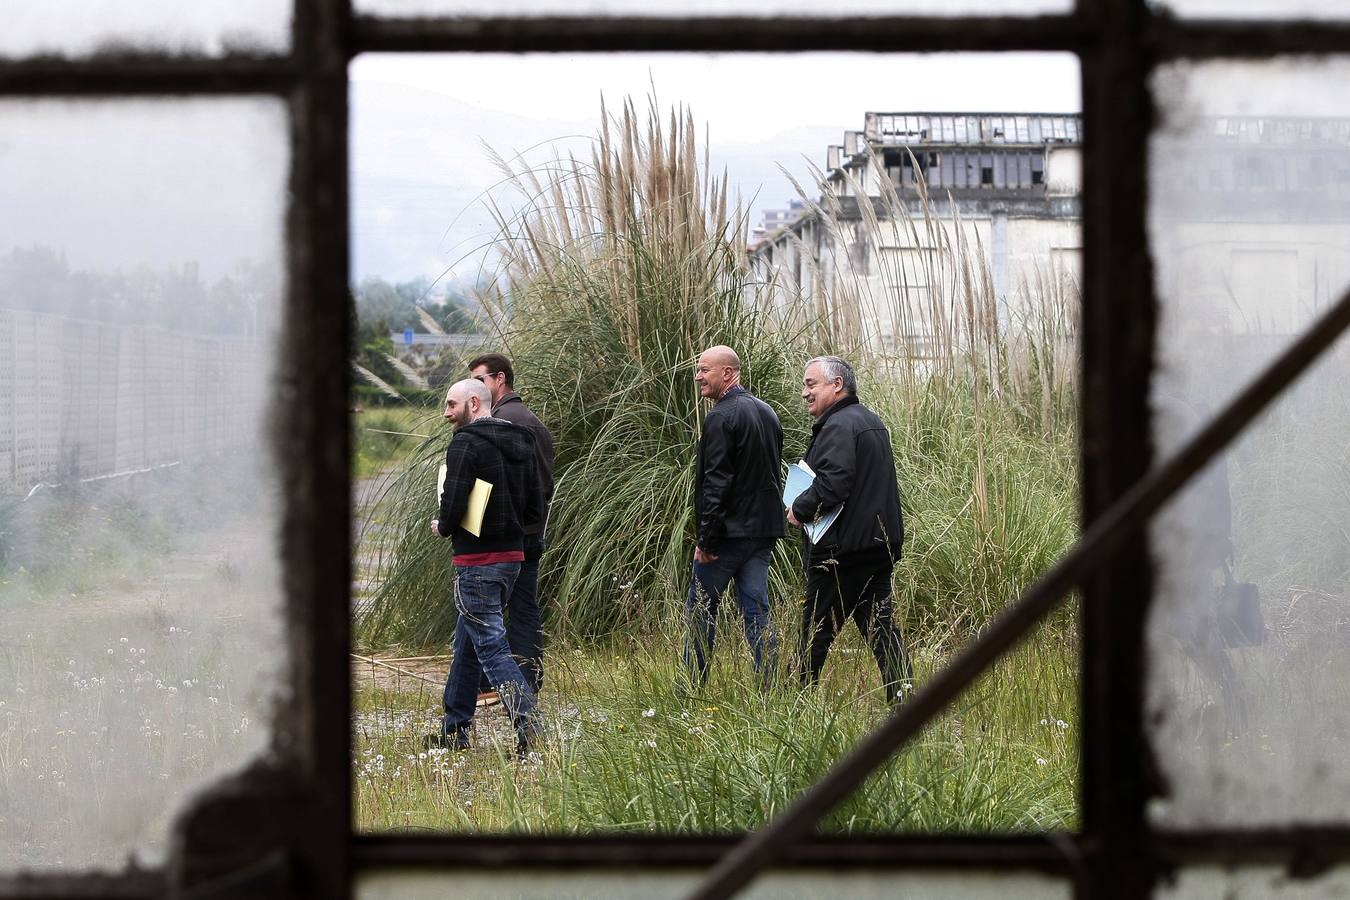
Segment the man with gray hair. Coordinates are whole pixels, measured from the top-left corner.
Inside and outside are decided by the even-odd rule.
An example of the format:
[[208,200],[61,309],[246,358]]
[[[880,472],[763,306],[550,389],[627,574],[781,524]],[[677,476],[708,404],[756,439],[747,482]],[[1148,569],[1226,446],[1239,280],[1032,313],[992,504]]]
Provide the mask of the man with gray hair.
[[842,506],[839,516],[814,544],[803,533],[803,555],[806,568],[806,596],[799,644],[800,676],[805,684],[816,682],[835,636],[851,617],[870,645],[879,667],[888,702],[902,702],[912,680],[910,664],[893,619],[892,578],[894,564],[900,557],[904,537],[903,522],[893,453],[888,431],[878,415],[858,402],[856,376],[850,364],[835,355],[810,359],[804,370],[802,397],[815,420],[804,461],[815,472],[813,483],[795,499],[788,513],[788,522],[801,527]]
[[[456,382],[447,392],[444,416],[454,424],[454,435],[447,449],[438,515],[430,523],[434,535],[452,538],[455,573],[454,597],[457,614],[453,642],[453,655],[443,698],[444,714],[441,731],[426,738],[427,745],[466,750],[482,672],[500,692],[517,734],[517,754],[525,754],[535,733],[533,714],[536,694],[510,652],[503,619],[503,607],[523,562],[524,523],[540,517],[543,498],[535,461],[534,439],[529,429],[491,416],[491,392],[474,378]],[[480,522],[468,516],[471,494],[479,480],[491,486]]]

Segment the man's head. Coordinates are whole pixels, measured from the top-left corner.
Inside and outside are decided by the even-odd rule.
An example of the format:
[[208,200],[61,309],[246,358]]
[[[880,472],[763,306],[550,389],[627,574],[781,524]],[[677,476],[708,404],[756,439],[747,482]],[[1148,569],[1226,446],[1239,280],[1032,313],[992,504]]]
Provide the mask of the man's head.
[[480,382],[472,378],[455,382],[447,392],[443,416],[457,428],[476,420],[491,415],[491,394],[488,388]]
[[491,403],[495,405],[508,392],[514,389],[514,372],[510,361],[505,355],[493,353],[479,356],[470,361],[468,365],[471,377],[486,385],[491,395]]
[[856,377],[850,364],[836,356],[824,356],[811,359],[804,370],[802,396],[811,415],[818,418],[837,402],[847,396],[856,394]]
[[740,363],[738,355],[729,346],[719,345],[703,351],[698,358],[694,377],[701,396],[715,400],[721,398],[727,389],[739,383]]

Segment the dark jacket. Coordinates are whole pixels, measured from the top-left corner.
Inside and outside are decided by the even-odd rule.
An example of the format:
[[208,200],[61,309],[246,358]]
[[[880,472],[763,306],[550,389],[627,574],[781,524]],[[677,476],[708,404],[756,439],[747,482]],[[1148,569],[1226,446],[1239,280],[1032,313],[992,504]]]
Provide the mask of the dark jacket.
[[[542,499],[534,457],[534,439],[529,429],[500,419],[484,417],[456,429],[446,453],[446,475],[440,499],[438,529],[441,535],[452,537],[455,555],[523,549],[523,522],[541,516]],[[480,536],[476,537],[460,527],[475,479],[481,479],[493,485],[485,512]]]
[[717,553],[724,538],[778,538],[786,534],[782,501],[782,430],[778,417],[770,407],[739,385],[728,390],[708,412],[698,450],[695,475],[695,509],[698,546],[706,552]]
[[524,534],[529,537],[543,534],[554,489],[554,451],[551,435],[547,428],[515,392],[508,391],[492,409],[493,417],[527,427],[535,438],[535,459],[543,496],[542,512],[537,520],[523,522]]
[[813,484],[794,501],[792,509],[798,521],[807,522],[843,503],[841,516],[822,537],[820,543],[809,548],[812,559],[858,553],[889,555],[894,561],[900,558],[904,535],[902,514],[892,447],[886,427],[876,414],[858,402],[857,396],[846,396],[828,409],[812,426],[812,436],[804,459],[816,474]]

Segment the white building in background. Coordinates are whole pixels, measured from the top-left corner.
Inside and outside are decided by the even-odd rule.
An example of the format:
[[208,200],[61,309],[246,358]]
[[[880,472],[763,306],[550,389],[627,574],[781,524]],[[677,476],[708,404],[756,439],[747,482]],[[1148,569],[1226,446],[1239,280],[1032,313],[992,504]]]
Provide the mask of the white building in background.
[[[753,269],[761,279],[774,278],[778,303],[856,295],[863,328],[880,350],[920,352],[929,335],[934,302],[952,304],[960,294],[953,262],[958,256],[942,248],[964,242],[964,259],[983,258],[981,277],[998,304],[1000,320],[1006,323],[1042,284],[1077,284],[1081,267],[1081,117],[1048,114],[868,113],[862,130],[845,132],[842,144],[828,148],[820,206],[825,215],[802,201],[766,220],[748,246]],[[864,200],[877,217],[865,216]],[[904,209],[897,222],[895,202]]]
[[1155,272],[1160,293],[1179,302],[1172,311],[1172,323],[1188,328],[1239,335],[1288,335],[1305,327],[1317,311],[1335,301],[1350,283],[1350,118],[1223,116],[1184,121],[1157,132],[1152,147],[1156,199],[1151,205],[1150,226],[1154,243],[1169,249],[1156,260]]

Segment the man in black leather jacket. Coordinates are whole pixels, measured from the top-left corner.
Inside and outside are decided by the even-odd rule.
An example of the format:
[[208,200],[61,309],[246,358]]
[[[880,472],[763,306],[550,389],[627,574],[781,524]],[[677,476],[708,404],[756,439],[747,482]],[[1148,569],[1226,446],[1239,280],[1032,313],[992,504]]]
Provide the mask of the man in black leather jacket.
[[715,631],[718,603],[733,577],[745,630],[756,670],[767,685],[776,667],[777,639],[769,613],[767,577],[774,543],[785,534],[781,497],[782,428],[774,411],[739,384],[740,362],[736,353],[727,346],[714,346],[700,354],[694,376],[701,396],[715,401],[706,418],[698,450],[695,477],[695,511],[697,538],[690,586],[685,604],[689,632],[684,651],[684,660],[695,685],[706,680]]
[[855,373],[849,364],[836,356],[813,358],[805,368],[802,397],[815,419],[805,461],[815,474],[814,482],[794,501],[787,517],[791,524],[809,523],[843,504],[838,518],[814,545],[804,533],[803,548],[807,585],[799,647],[802,682],[810,684],[818,678],[832,642],[850,617],[873,648],[889,702],[900,702],[913,679],[910,665],[892,615],[892,572],[903,545],[904,531],[893,453],[888,431],[878,416],[858,401]]

